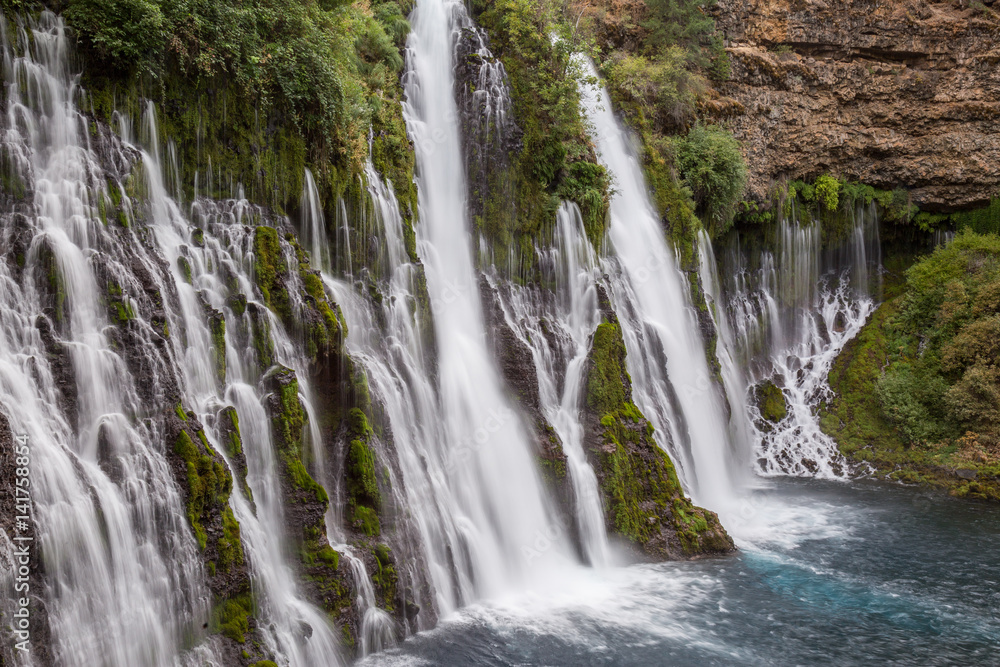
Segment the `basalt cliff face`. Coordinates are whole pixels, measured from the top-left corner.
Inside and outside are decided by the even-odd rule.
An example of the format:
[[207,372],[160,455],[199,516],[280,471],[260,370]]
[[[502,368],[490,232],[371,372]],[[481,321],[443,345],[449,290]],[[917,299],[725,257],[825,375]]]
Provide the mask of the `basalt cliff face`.
[[815,177],[825,172],[886,189],[904,187],[921,209],[946,211],[982,205],[1000,190],[1000,5],[994,2],[932,1],[887,2],[883,0],[721,0],[713,10],[719,28],[725,36],[732,69],[729,81],[719,86],[720,98],[708,102],[705,109],[729,126],[743,145],[750,173],[750,195],[765,198],[775,180]]

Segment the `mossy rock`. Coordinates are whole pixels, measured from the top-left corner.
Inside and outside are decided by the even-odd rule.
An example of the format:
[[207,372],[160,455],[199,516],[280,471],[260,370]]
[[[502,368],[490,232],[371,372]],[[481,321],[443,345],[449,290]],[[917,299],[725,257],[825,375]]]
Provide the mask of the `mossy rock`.
[[655,442],[653,428],[631,400],[631,381],[626,370],[626,352],[619,324],[605,321],[595,331],[587,375],[587,409],[585,417],[587,454],[596,472],[606,511],[609,535],[617,536],[644,559],[682,558],[732,551],[735,547],[714,513],[694,506],[684,494],[670,458]]
[[771,425],[775,425],[785,419],[788,413],[788,406],[782,390],[769,380],[760,383],[754,387],[755,401],[762,418]]

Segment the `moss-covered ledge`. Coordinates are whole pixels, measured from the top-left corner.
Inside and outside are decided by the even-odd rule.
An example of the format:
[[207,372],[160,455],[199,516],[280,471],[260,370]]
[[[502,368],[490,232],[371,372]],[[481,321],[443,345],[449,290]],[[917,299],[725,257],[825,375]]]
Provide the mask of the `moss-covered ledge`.
[[211,444],[201,423],[178,403],[164,415],[168,463],[181,491],[187,518],[204,566],[207,584],[212,596],[212,607],[207,629],[210,633],[219,635],[219,647],[229,664],[243,665],[268,657],[261,649],[260,638],[256,636],[256,602],[253,595],[247,559],[241,539],[240,526],[229,503],[233,485],[233,478],[222,457]]
[[734,544],[713,512],[695,506],[684,494],[671,461],[653,439],[653,428],[631,400],[631,381],[625,366],[626,351],[619,324],[614,321],[604,321],[596,330],[588,363],[586,404],[584,417],[586,430],[585,448],[597,475],[605,509],[609,534],[616,536],[640,557],[646,559],[677,559],[725,553],[735,550]]
[[314,478],[303,463],[303,429],[306,423],[306,413],[299,399],[299,383],[294,371],[278,364],[269,371],[264,381],[268,393],[266,407],[270,416],[273,441],[278,460],[288,537],[299,553],[301,570],[306,589],[311,598],[326,610],[331,621],[340,627],[342,644],[348,649],[354,649],[361,621],[353,593],[353,584],[347,563],[341,564],[341,555],[328,544],[325,516],[329,503],[328,493]]

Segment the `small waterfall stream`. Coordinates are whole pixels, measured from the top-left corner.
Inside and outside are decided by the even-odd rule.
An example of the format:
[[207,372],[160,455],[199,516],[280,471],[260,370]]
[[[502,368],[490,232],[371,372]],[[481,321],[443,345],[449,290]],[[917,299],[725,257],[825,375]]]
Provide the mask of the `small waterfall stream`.
[[598,261],[583,229],[582,219],[577,205],[564,203],[558,211],[554,242],[551,248],[539,251],[542,265],[554,274],[554,303],[550,303],[542,290],[511,285],[504,289],[491,277],[491,287],[501,295],[501,304],[507,325],[531,351],[538,380],[541,409],[546,419],[556,432],[566,457],[573,494],[574,513],[585,561],[595,566],[608,565],[610,559],[604,512],[596,476],[583,447],[584,430],[581,414],[586,365],[593,333],[600,322],[596,288]]
[[[627,134],[614,115],[605,89],[587,85],[581,88],[582,107],[590,123],[599,158],[613,177],[617,191],[611,201],[609,237],[611,250],[602,267],[608,278],[608,291],[622,327],[635,402],[655,428],[657,443],[672,455],[685,486],[698,504],[720,512],[733,505],[745,474],[728,428],[729,420],[708,365],[704,343],[689,296],[689,286],[665,235],[648,193],[642,169],[629,144]],[[598,77],[592,62],[585,62],[590,76]]]
[[[848,473],[832,439],[820,430],[815,408],[830,395],[826,378],[838,353],[860,330],[875,307],[880,291],[881,253],[879,243],[877,214],[874,205],[858,205],[850,217],[850,225],[843,239],[824,248],[822,242],[823,225],[806,212],[795,212],[778,220],[777,249],[742,247],[737,234],[723,253],[727,270],[720,277],[711,244],[702,236],[699,248],[702,261],[702,280],[709,295],[720,336],[719,352],[728,396],[733,406],[742,405],[754,447],[755,469],[758,474],[841,477]],[[750,398],[754,385],[770,380],[783,392],[788,414],[776,424],[767,424]]]

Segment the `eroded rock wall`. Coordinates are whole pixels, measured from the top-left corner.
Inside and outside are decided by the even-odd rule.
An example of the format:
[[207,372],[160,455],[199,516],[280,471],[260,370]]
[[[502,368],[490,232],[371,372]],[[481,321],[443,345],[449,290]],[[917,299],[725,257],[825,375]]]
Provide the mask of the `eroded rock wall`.
[[945,211],[980,206],[1000,191],[1000,3],[955,1],[819,0],[720,0],[713,12],[725,37],[732,67],[731,80],[719,87],[721,98],[709,101],[706,110],[719,122],[728,125],[743,144],[750,172],[750,195],[764,199],[776,180],[814,177],[826,172],[886,189],[905,187],[921,209]]

